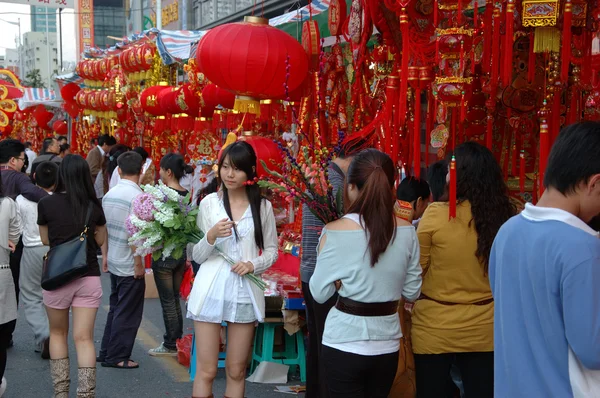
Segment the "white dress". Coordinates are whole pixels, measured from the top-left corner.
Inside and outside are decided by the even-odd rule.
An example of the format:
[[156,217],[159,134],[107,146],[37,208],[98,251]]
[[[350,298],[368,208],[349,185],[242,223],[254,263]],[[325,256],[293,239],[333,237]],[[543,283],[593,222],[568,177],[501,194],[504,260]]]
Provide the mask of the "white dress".
[[[248,279],[231,272],[231,266],[218,253],[215,246],[235,261],[251,261],[254,266],[256,275],[263,273],[276,261],[278,254],[278,243],[275,219],[271,203],[263,198],[260,209],[263,234],[264,250],[260,251],[255,242],[253,217],[249,206],[236,225],[237,234],[226,238],[217,238],[214,245],[210,245],[205,237],[193,247],[193,260],[201,265],[195,279],[189,299],[187,317],[193,320],[212,323],[231,322],[245,323],[264,320],[265,312],[265,303],[263,291]],[[213,193],[204,198],[201,203],[197,221],[198,226],[205,234],[219,221],[228,217],[223,202],[218,193]]]

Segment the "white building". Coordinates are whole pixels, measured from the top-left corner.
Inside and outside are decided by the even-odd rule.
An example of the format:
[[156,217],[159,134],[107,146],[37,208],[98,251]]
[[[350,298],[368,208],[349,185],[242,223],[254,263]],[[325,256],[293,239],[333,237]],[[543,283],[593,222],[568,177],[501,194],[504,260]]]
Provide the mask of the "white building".
[[17,75],[21,79],[23,78],[20,74],[20,66],[19,51],[16,49],[6,49],[5,62],[5,68],[11,71]]
[[58,74],[59,67],[57,37],[56,33],[34,32],[27,32],[23,34],[23,47],[21,51],[21,55],[23,59],[24,72],[20,78],[24,80],[29,72],[36,69],[40,71],[40,75],[44,83],[45,87],[57,90],[57,85],[52,77]]

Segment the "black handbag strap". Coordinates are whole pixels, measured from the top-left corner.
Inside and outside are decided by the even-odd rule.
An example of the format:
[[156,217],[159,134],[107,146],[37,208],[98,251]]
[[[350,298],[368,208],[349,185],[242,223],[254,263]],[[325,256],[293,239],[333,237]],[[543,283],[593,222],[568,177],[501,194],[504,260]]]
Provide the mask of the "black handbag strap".
[[93,207],[93,203],[91,203],[88,207],[85,223],[84,228],[84,232],[83,230],[82,235],[87,235],[89,224],[91,218]]

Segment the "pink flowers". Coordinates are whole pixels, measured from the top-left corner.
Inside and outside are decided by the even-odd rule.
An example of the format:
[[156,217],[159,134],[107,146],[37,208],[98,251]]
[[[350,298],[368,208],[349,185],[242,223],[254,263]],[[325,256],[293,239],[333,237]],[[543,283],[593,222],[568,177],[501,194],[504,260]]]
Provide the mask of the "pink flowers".
[[143,193],[134,199],[133,203],[134,213],[139,219],[146,221],[154,221],[154,217],[153,212],[157,210],[153,203],[156,199],[151,195],[147,193]]

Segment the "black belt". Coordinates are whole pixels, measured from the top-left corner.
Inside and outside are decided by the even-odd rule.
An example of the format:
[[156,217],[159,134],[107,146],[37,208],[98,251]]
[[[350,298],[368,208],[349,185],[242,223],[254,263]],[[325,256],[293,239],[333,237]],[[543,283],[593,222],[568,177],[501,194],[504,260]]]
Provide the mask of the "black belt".
[[374,303],[367,303],[355,301],[346,297],[338,296],[338,298],[335,307],[340,311],[351,315],[368,317],[381,316],[387,316],[397,314],[398,306],[399,301],[382,302]]
[[493,302],[495,300],[492,298],[486,299],[472,303],[458,303],[443,301],[431,298],[426,295],[422,293],[421,294],[418,300],[428,300],[436,302],[443,305],[460,305],[458,304],[465,305],[474,305],[478,306],[487,305]]

